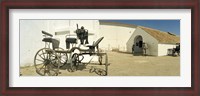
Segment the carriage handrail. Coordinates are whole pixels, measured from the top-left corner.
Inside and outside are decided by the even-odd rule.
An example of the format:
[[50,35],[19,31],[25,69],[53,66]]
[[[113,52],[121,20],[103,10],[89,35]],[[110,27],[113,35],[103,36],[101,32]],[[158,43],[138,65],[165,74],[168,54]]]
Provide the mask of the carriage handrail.
[[49,33],[42,30],[42,33],[51,37],[53,37],[53,35]]

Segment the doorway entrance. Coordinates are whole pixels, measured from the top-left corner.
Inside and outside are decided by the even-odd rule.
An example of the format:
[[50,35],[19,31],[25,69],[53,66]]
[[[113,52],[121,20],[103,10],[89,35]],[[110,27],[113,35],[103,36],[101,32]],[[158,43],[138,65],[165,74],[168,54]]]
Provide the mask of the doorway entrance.
[[135,37],[134,42],[132,49],[134,55],[143,55],[143,39],[141,35],[139,35]]

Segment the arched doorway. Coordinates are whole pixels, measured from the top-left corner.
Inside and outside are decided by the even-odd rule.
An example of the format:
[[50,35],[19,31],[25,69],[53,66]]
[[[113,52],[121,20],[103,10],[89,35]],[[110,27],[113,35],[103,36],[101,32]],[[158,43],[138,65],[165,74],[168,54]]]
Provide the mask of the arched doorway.
[[143,48],[142,47],[143,43],[143,39],[141,35],[139,35],[134,38],[133,50],[133,54],[136,55],[142,55],[143,53]]

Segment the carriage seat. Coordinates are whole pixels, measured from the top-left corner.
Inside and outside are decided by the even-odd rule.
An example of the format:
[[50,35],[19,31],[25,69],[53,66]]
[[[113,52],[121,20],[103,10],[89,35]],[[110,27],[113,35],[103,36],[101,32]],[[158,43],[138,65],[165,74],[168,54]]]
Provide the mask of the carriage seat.
[[77,43],[77,39],[75,38],[66,38],[65,43],[66,41],[66,49],[70,49],[70,44],[76,44]]
[[52,38],[43,38],[43,40],[41,41],[46,42],[52,43],[53,50],[57,48],[59,48],[60,41],[56,39]]

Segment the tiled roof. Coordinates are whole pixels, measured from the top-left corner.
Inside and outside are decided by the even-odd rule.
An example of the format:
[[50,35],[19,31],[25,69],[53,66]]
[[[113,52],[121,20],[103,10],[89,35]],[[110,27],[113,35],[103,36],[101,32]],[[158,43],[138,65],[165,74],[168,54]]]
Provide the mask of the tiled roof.
[[171,44],[180,43],[180,37],[175,35],[176,34],[173,34],[169,32],[165,32],[158,30],[154,29],[141,26],[138,27],[140,28],[152,36],[156,39],[157,39],[159,43],[167,43]]
[[99,21],[100,23],[100,25],[110,25],[119,26],[126,27],[135,28],[139,27],[140,28],[149,34],[157,40],[158,40],[159,43],[163,43],[170,44],[180,43],[180,37],[175,35],[176,34],[169,33],[171,32],[166,32],[150,28],[141,26],[139,26],[131,24],[126,24],[114,22],[110,22],[101,20]]

